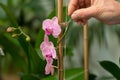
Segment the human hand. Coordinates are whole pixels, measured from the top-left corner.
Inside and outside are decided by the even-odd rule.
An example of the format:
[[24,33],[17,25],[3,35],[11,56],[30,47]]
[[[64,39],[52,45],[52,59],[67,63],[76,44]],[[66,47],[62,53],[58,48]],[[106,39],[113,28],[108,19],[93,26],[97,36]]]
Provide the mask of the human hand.
[[114,0],[71,0],[68,7],[68,16],[69,14],[72,18],[74,20],[80,24],[81,23],[85,23],[89,18],[93,17],[107,24],[119,24],[120,22],[120,3]]

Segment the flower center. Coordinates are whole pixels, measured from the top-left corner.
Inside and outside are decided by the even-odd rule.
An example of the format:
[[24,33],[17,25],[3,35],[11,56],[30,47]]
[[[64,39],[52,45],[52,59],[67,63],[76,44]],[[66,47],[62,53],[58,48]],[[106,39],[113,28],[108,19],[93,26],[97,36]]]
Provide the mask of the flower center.
[[51,29],[46,28],[45,33],[48,35],[52,34],[53,30]]

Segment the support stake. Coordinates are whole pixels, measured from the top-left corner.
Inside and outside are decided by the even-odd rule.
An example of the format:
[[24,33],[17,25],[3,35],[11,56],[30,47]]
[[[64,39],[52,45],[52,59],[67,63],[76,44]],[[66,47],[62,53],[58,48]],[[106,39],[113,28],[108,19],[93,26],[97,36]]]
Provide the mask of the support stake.
[[87,23],[85,24],[84,25],[84,29],[83,34],[84,32],[83,36],[84,34],[84,80],[89,80],[89,76],[88,67],[88,27]]
[[[62,42],[64,41],[61,41],[58,46],[58,74],[59,80],[64,80],[64,72],[63,59],[63,43]],[[63,7],[63,0],[58,0],[58,18],[59,24],[62,23],[62,19]],[[60,40],[63,34],[62,30],[61,33],[58,38],[58,42]]]

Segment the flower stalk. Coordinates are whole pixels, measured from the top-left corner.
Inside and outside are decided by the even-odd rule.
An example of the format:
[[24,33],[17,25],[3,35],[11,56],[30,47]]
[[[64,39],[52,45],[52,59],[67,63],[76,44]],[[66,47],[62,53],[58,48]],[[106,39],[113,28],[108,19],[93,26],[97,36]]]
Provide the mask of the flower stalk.
[[67,22],[65,22],[60,24],[61,26],[65,26],[65,30],[63,34],[59,40],[58,39],[57,44],[59,44],[65,36],[67,32],[68,28],[69,25],[72,20],[71,19]]
[[[14,38],[19,36],[23,34],[26,38],[26,41],[29,42],[30,42],[30,38],[21,28],[21,27],[16,28],[14,27],[8,27],[6,30],[6,32],[10,33],[14,33],[12,34],[12,38],[13,36]],[[21,32],[19,33],[15,33],[16,30],[19,30]]]
[[[58,48],[58,74],[59,80],[64,80],[64,71],[63,58],[63,46],[62,48],[63,44],[63,40],[62,42],[61,37],[63,36],[63,32],[61,30],[61,33],[58,38],[58,43],[59,41]],[[62,19],[63,7],[63,0],[58,0],[58,18],[59,24],[62,23]],[[62,26],[61,25],[61,27],[62,27]]]

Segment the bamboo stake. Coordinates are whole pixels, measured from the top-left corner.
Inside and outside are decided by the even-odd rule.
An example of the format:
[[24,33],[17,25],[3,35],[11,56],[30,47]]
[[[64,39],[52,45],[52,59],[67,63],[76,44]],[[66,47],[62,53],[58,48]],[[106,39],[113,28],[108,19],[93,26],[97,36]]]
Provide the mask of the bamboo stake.
[[1,55],[1,51],[0,53],[0,80],[2,80],[2,68],[1,70],[2,66],[1,68],[2,64],[1,66],[2,61],[1,57],[2,59]]
[[84,80],[89,80],[89,78],[88,74],[89,76],[88,71],[88,27],[87,22],[84,26],[84,32],[83,30],[84,35],[83,33],[84,37]]
[[[61,41],[58,46],[58,74],[59,80],[64,80],[64,73],[63,60],[63,45],[62,41]],[[62,23],[62,15],[63,11],[62,13],[63,9],[63,0],[58,0],[58,16],[59,24]],[[60,37],[59,35],[58,42],[60,40],[63,34],[61,31]]]

